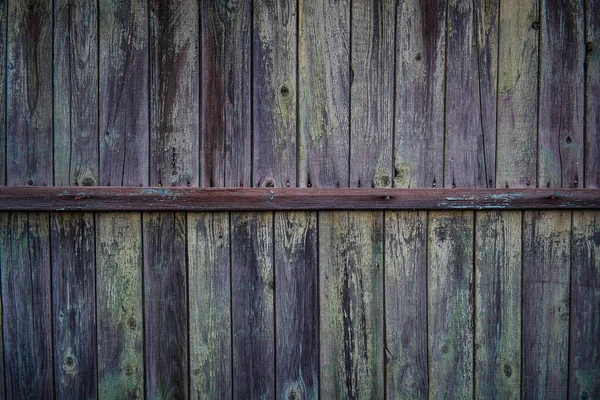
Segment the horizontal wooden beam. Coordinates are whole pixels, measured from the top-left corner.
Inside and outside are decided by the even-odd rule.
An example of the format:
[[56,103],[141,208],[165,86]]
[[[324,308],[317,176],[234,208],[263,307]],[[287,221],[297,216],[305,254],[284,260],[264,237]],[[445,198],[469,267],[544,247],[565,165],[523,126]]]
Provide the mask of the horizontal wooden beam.
[[212,211],[293,210],[328,210],[405,209],[437,210],[446,209],[583,209],[600,208],[600,189],[420,189],[378,188],[367,189],[285,188],[236,188],[228,189],[206,188],[69,187],[0,187],[0,210],[29,211],[187,211]]

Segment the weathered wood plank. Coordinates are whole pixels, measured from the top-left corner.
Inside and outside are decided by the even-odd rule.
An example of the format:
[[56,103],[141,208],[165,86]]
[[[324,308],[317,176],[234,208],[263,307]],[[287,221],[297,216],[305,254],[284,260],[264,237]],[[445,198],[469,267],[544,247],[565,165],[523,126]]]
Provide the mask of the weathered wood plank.
[[524,213],[523,236],[523,308],[522,312],[523,330],[523,378],[522,397],[534,399],[554,399],[567,398],[568,368],[569,318],[570,248],[571,211],[528,211]]
[[[52,348],[51,295],[49,217],[47,213],[1,213],[0,218],[0,260],[1,270],[4,341],[5,357],[2,362],[6,361],[6,394],[9,399],[23,399],[52,398],[54,394],[53,381]],[[4,385],[4,374],[1,378]]]
[[97,352],[95,306],[95,277],[94,218],[92,213],[50,213],[50,224],[52,271],[53,326],[54,337],[54,370],[55,392],[57,398],[97,399]]
[[571,260],[572,276],[571,286],[570,357],[569,397],[574,398],[600,398],[600,392],[600,257],[600,211],[574,211],[572,232],[573,252]]
[[161,213],[143,213],[144,283],[144,309],[146,392],[147,398],[170,398],[187,399],[189,394],[188,345],[188,293],[186,263],[186,217],[184,213],[159,212]]
[[428,394],[428,371],[427,304],[427,211],[412,211],[402,212],[390,211],[385,213],[385,309],[386,331],[386,393],[388,398],[425,398]]
[[427,291],[428,295],[429,379],[429,398],[473,398],[473,341],[474,331],[473,322],[473,212],[463,212],[431,212],[429,216],[428,235],[428,262]]
[[583,0],[542,0],[541,5],[540,23],[541,35],[539,90],[539,98],[538,187],[561,187],[570,188],[582,186],[583,172],[584,118],[584,62],[585,58],[584,15]]
[[275,216],[274,238],[276,290],[275,289],[276,362],[276,379],[277,385],[275,398],[296,399],[317,399],[319,392],[319,318],[317,222],[317,213],[299,212],[277,212]]
[[231,213],[231,253],[232,275],[233,371],[233,392],[235,398],[273,398],[275,394],[275,367],[274,306],[273,231],[273,213]]
[[141,213],[97,213],[96,218],[96,282],[98,361],[98,375],[99,399],[140,398],[144,397],[144,349],[142,279],[143,268],[142,259]]
[[319,264],[321,306],[320,319],[321,336],[320,345],[321,366],[320,371],[321,397],[326,398],[382,398],[384,394],[384,345],[383,268],[383,213],[379,212],[319,212]]
[[352,79],[350,71],[350,0],[299,0],[298,74],[299,84],[299,134],[298,187],[349,187],[349,153],[350,139],[349,125],[350,87]]
[[378,2],[354,1],[351,8],[351,32],[351,57],[350,63],[352,74],[350,98],[350,130],[351,134],[350,147],[350,187],[392,187],[392,168],[394,102],[394,61],[396,2],[392,0],[383,0]]
[[7,184],[12,186],[37,185],[53,185],[52,155],[53,119],[52,108],[53,90],[52,86],[53,44],[53,1],[48,0],[9,1],[8,9],[7,76],[7,153],[11,155],[7,160]]
[[229,213],[188,213],[189,302],[190,360],[191,397],[195,399],[216,398],[231,398],[232,382],[231,313],[230,246]]
[[99,184],[98,145],[98,28],[97,1],[75,2],[68,0],[56,0],[54,6],[54,58],[53,62],[54,76],[54,184],[63,186],[76,185],[91,186]]
[[585,157],[586,161],[585,170],[585,187],[600,187],[600,135],[597,133],[600,132],[600,3],[593,0],[585,0],[586,32],[585,85]]
[[521,388],[521,283],[522,261],[521,247],[522,243],[522,213],[517,211],[495,211],[491,212],[478,212],[476,217],[475,254],[475,361],[475,398],[490,398],[519,399]]
[[100,184],[105,186],[116,185],[146,186],[148,182],[149,162],[148,156],[149,140],[148,97],[148,2],[140,0],[100,0],[99,5],[99,109],[100,131],[99,139],[100,153]]
[[[6,118],[7,104],[7,83],[6,79],[7,75],[7,29],[8,23],[7,19],[8,13],[8,0],[0,0],[0,65],[4,66],[0,70],[0,183],[6,186],[6,167],[7,163],[6,146],[6,133],[7,122]],[[4,384],[0,382],[0,397],[2,397]],[[0,361],[1,366],[4,361]],[[0,373],[2,369],[0,365]],[[1,349],[0,356],[2,356]]]
[[201,187],[250,187],[252,163],[251,134],[251,61],[252,19],[251,2],[246,1],[226,2],[201,1],[200,10],[201,22],[202,70],[200,115],[202,144],[201,153],[202,164]]

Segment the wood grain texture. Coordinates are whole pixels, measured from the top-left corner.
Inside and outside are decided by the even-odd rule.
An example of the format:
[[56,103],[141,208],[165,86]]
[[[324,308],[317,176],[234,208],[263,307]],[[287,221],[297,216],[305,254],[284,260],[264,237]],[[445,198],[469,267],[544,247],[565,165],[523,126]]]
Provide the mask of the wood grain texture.
[[117,185],[146,186],[148,182],[149,168],[148,70],[149,65],[148,48],[148,2],[140,0],[99,0],[99,9],[99,114],[100,132],[99,137],[100,155],[100,184],[104,186]]
[[571,299],[569,383],[569,396],[573,398],[600,398],[600,316],[598,312],[600,308],[600,211],[574,211],[572,232],[573,252],[571,256]]
[[152,399],[164,399],[168,398],[187,399],[189,395],[188,342],[188,292],[186,262],[186,213],[161,213],[143,213],[144,282],[144,311],[146,391],[145,395]]
[[299,86],[299,134],[298,187],[349,187],[349,158],[350,144],[349,129],[350,87],[352,79],[349,66],[350,54],[350,0],[299,0],[298,72]]
[[216,398],[231,398],[232,382],[231,314],[230,245],[229,213],[188,213],[189,295],[190,365],[190,387],[191,397],[195,399]]
[[[251,67],[252,17],[251,2],[245,1],[226,2],[220,1],[201,1],[202,74],[200,115],[202,172],[201,187],[251,187],[252,149],[251,114],[252,110],[251,83]],[[282,63],[286,61],[277,60]]]
[[585,78],[583,65],[585,60],[584,13],[583,0],[543,0],[541,4],[540,19],[541,39],[539,88],[538,187],[561,187],[570,188],[582,186],[583,173],[584,85]]
[[473,229],[474,217],[471,211],[461,212],[433,212],[429,213],[428,236],[428,270],[427,274],[428,312],[428,326],[429,394],[429,398],[473,398],[473,341],[474,337],[473,304]]
[[[0,68],[0,183],[6,186],[6,167],[7,163],[6,144],[6,135],[7,121],[6,117],[7,105],[7,83],[6,79],[7,75],[7,68]],[[8,23],[7,19],[8,13],[8,0],[0,0],[0,65],[5,66],[7,65],[7,43]],[[3,383],[0,383],[0,396],[3,392]],[[4,362],[0,361],[0,365]],[[0,356],[2,356],[1,351]]]
[[275,283],[275,315],[276,337],[276,381],[277,385],[275,398],[294,399],[317,399],[319,392],[319,316],[318,249],[317,214],[313,212],[276,212],[275,217],[274,237]]
[[521,249],[522,241],[522,213],[517,211],[490,212],[477,212],[476,219],[475,254],[475,362],[474,368],[475,398],[490,398],[519,399],[521,387],[521,285],[522,259]]
[[379,2],[353,1],[351,9],[351,66],[350,107],[350,130],[351,134],[350,149],[350,187],[392,187],[392,158],[394,130],[393,126],[394,110],[394,65],[396,1],[384,0]]
[[103,399],[138,399],[144,397],[144,345],[142,284],[143,264],[141,218],[141,213],[97,213],[96,218],[96,304],[98,355],[98,377],[99,397]]
[[232,276],[233,372],[233,398],[275,398],[275,370],[274,293],[275,289],[273,259],[273,214],[268,212],[262,213],[231,213],[231,254]]
[[150,4],[150,29],[149,33],[150,61],[150,184],[154,186],[198,186],[199,182],[199,91],[199,26],[198,3],[193,0],[180,0],[166,1],[152,0]]
[[253,125],[254,139],[253,164],[254,186],[279,187],[296,187],[296,159],[297,145],[296,141],[297,125],[297,85],[296,73],[297,51],[297,19],[296,0],[259,0],[253,3]]
[[383,265],[383,213],[379,212],[319,212],[319,272],[321,304],[320,321],[320,371],[321,397],[326,398],[382,398],[384,394],[384,348]]
[[425,398],[428,394],[428,376],[427,297],[427,211],[390,211],[385,213],[385,310],[386,332],[386,393],[388,398]]
[[570,247],[571,211],[526,211],[523,216],[523,308],[522,312],[523,324],[523,360],[522,397],[534,399],[551,399],[566,398],[568,385],[568,362],[569,320],[570,316],[569,305],[570,261],[571,255]]
[[[2,292],[4,349],[6,381],[6,396],[10,399],[52,398],[54,394],[53,381],[52,352],[51,293],[49,217],[47,213],[1,213],[0,218],[0,253]],[[4,388],[4,375],[2,375],[3,384]]]
[[593,0],[585,0],[585,7],[586,47],[585,70],[585,157],[586,162],[585,169],[585,187],[600,187],[600,135],[597,133],[600,132],[600,3]]
[[539,0],[502,0],[500,4],[499,31],[499,47],[498,80],[497,151],[496,188],[518,187],[536,187],[537,177],[538,69],[539,29]]
[[8,5],[8,34],[6,67],[7,71],[7,125],[7,154],[11,155],[7,160],[7,184],[12,186],[37,185],[53,185],[52,154],[53,120],[53,90],[52,86],[53,44],[53,2],[49,0],[27,0],[25,1],[10,1]]
[[55,0],[54,5],[54,58],[53,63],[54,81],[54,184],[67,186],[74,185],[92,186],[99,184],[98,145],[98,19],[97,1],[75,2],[68,0]]
[[446,0],[430,2],[419,0],[405,0],[398,3],[396,33],[396,90],[394,168],[394,186],[404,188],[427,187],[443,187],[444,145],[444,127],[446,40]]
[[52,300],[54,352],[54,372],[55,392],[56,398],[97,399],[97,352],[95,306],[95,247],[94,217],[92,213],[50,213],[50,224],[52,271]]

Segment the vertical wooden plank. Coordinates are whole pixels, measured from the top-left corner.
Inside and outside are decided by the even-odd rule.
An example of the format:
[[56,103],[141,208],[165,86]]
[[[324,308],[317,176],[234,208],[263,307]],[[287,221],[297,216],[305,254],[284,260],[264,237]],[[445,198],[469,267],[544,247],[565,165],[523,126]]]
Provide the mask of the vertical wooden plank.
[[273,264],[273,214],[269,212],[261,213],[231,213],[232,308],[233,338],[233,390],[235,398],[273,398],[275,393],[274,290],[275,286]]
[[253,67],[253,129],[254,135],[253,170],[255,186],[278,187],[296,187],[296,104],[297,90],[296,85],[297,37],[296,0],[256,0],[253,5]]
[[457,212],[440,212],[430,212],[428,231],[428,286],[429,390],[429,398],[473,398],[473,290],[473,211]]
[[139,186],[148,184],[149,161],[148,157],[149,137],[148,102],[148,2],[140,0],[120,1],[99,0],[99,84],[100,155],[100,184],[104,186],[134,185]]
[[141,215],[137,213],[96,213],[96,240],[97,268],[96,272],[97,308],[98,374],[99,398],[104,399],[133,398],[142,398],[144,394],[144,351],[142,285],[142,260]]
[[317,399],[319,392],[319,317],[317,223],[317,214],[313,212],[277,212],[275,216],[275,273],[276,355],[276,379],[277,385],[275,398],[298,399]]
[[97,1],[79,2],[67,0],[54,0],[54,93],[54,184],[60,186],[79,185],[90,186],[99,184],[98,159],[98,46]]
[[350,187],[392,187],[392,165],[394,102],[394,59],[396,2],[392,0],[384,0],[379,2],[353,1],[351,9],[352,36],[351,41],[351,66],[352,76],[350,102],[350,130],[351,134],[350,153]]
[[535,399],[567,398],[569,325],[570,241],[571,211],[528,211],[524,213],[523,252],[523,367],[523,397]]
[[72,398],[85,399],[97,397],[97,377],[95,299],[94,219],[92,213],[51,213],[50,220],[52,272],[54,349],[54,372],[57,398]]
[[522,237],[522,213],[518,211],[477,212],[476,220],[475,257],[475,359],[475,398],[503,398],[516,399],[520,398],[521,382],[521,289],[522,257],[521,253]]
[[583,7],[583,0],[542,0],[541,5],[541,38],[539,90],[539,135],[538,150],[539,158],[538,185],[548,187],[563,187],[568,188],[583,186],[579,180],[583,178],[584,80],[584,61],[585,53]]
[[189,291],[190,369],[191,397],[196,399],[215,398],[232,398],[232,380],[231,315],[230,246],[229,213],[188,213]]
[[24,1],[10,1],[8,7],[7,78],[7,153],[11,155],[7,160],[7,184],[12,186],[37,185],[53,185],[52,158],[52,101],[53,97],[52,84],[53,79],[52,38],[53,2],[49,0],[26,0]]
[[585,124],[585,154],[586,164],[585,187],[596,188],[600,187],[600,135],[597,134],[600,132],[600,3],[593,0],[586,0],[585,4],[586,28],[585,89],[585,98],[586,106],[585,113],[586,117]]
[[[7,75],[7,29],[8,23],[7,19],[8,11],[8,0],[0,0],[0,65],[3,66],[0,70],[0,183],[6,186],[6,167],[7,163],[6,152],[6,129],[7,93],[7,83],[6,79]],[[0,383],[0,398],[3,392],[3,383]],[[2,372],[2,367],[3,361],[0,361],[0,372]],[[2,355],[0,350],[0,357]],[[1,320],[0,323],[1,328]]]
[[349,148],[350,144],[349,117],[351,75],[350,68],[350,0],[299,0],[298,72],[299,86],[299,155],[298,166],[300,187],[349,187]]
[[383,212],[319,212],[319,246],[321,311],[320,316],[321,335],[320,346],[321,368],[320,373],[322,398],[382,398],[384,394],[384,354],[383,259]]
[[[202,165],[201,186],[230,187],[251,186],[252,153],[251,116],[251,42],[252,38],[251,16],[251,2],[246,1],[226,2],[218,2],[202,0],[200,13],[202,34],[202,80],[200,113],[202,145],[201,152]],[[286,61],[278,60],[281,64]]]
[[188,345],[188,293],[186,263],[186,213],[160,212],[143,213],[144,283],[144,310],[146,393],[147,398],[170,398],[187,399],[189,394]]
[[[10,399],[52,398],[54,393],[52,371],[52,338],[50,276],[50,249],[49,218],[47,213],[1,213],[0,218],[0,240],[2,296],[4,327],[4,343],[6,366],[6,396]],[[2,386],[4,386],[4,375],[2,375]]]
[[501,0],[500,5],[499,32],[498,99],[497,166],[496,188],[536,186],[537,176],[537,149],[538,83],[539,17],[538,0]]
[[413,211],[405,212],[385,211],[385,304],[386,338],[386,393],[388,398],[424,398],[428,396],[427,321],[427,211]]

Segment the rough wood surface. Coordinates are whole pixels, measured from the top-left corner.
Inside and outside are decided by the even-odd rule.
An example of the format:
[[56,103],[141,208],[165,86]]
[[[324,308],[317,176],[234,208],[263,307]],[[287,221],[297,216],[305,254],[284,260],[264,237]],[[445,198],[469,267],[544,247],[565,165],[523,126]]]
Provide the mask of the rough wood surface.
[[523,236],[523,308],[522,312],[523,328],[523,360],[522,397],[534,399],[558,399],[567,397],[568,381],[568,359],[569,325],[570,247],[571,211],[528,211],[524,213]]
[[275,398],[275,371],[274,292],[275,288],[273,258],[273,214],[268,212],[262,213],[231,213],[231,256],[232,278],[233,386],[233,398]]
[[140,0],[99,0],[99,101],[99,110],[100,184],[104,186],[117,185],[145,186],[148,184],[149,161],[148,157],[149,135],[148,104],[148,2]]
[[95,277],[94,218],[92,213],[50,213],[50,224],[52,272],[52,300],[54,352],[54,372],[55,392],[56,398],[96,399],[97,395],[97,355],[95,299]]
[[399,398],[410,399],[427,397],[428,393],[427,282],[427,211],[410,211],[404,212],[390,211],[385,213],[385,277],[386,373],[386,393],[388,398]]
[[323,398],[382,398],[384,394],[384,354],[383,259],[383,213],[379,212],[319,212],[319,237],[320,325],[320,393]]
[[317,399],[319,392],[319,325],[318,246],[317,217],[316,213],[302,212],[276,212],[275,217],[274,235],[275,285],[275,315],[276,337],[276,398],[285,399]]
[[190,386],[191,398],[197,399],[214,398],[232,398],[232,380],[231,315],[230,244],[229,213],[188,213],[189,301],[190,357]]
[[[47,213],[1,213],[0,218],[0,243],[1,283],[4,345],[5,353],[2,362],[6,362],[6,394],[8,399],[23,399],[50,398],[54,397],[52,355],[51,288],[49,217]],[[4,384],[4,373],[1,377]]]
[[428,261],[427,282],[428,304],[428,324],[429,398],[473,398],[473,344],[474,338],[473,303],[473,212],[463,212],[433,212],[429,213],[428,238]]
[[585,169],[585,187],[600,187],[600,135],[597,133],[600,132],[600,3],[593,0],[585,0],[586,32],[585,85],[585,155],[586,162]]
[[[7,121],[6,117],[7,105],[7,86],[6,82],[7,72],[7,67],[0,68],[0,183],[6,186],[6,168],[7,162],[6,147]],[[8,13],[8,0],[0,0],[0,65],[7,66],[7,30],[8,23],[7,19]],[[0,397],[4,392],[4,384],[0,382]],[[0,361],[1,366],[4,361]],[[0,357],[2,356],[0,350]],[[1,373],[2,367],[0,368]],[[1,339],[0,346],[1,348]]]
[[98,381],[99,397],[103,399],[138,399],[144,397],[144,345],[142,283],[143,266],[141,213],[97,213],[95,221],[96,225],[96,305],[98,356]]

